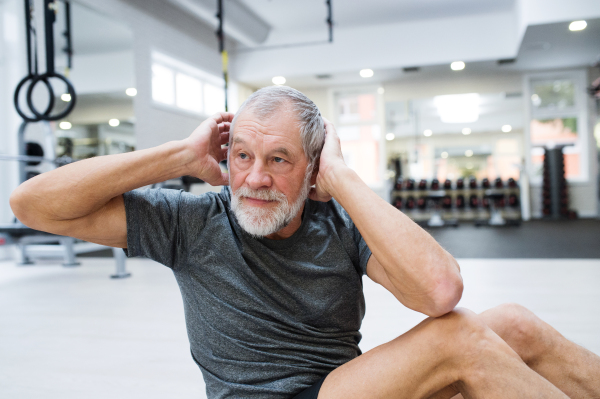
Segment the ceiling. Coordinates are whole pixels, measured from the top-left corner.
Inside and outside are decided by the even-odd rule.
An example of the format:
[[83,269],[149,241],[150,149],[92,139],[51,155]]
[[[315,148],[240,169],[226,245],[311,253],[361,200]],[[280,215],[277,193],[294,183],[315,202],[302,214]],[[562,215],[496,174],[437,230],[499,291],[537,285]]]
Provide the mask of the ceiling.
[[[515,0],[373,0],[366,1],[355,0],[332,0],[333,18],[336,27],[345,28],[419,20],[443,18],[456,16],[473,15],[484,13],[510,11],[514,6]],[[327,7],[324,0],[240,0],[243,4],[251,10],[273,29],[275,33],[280,30],[313,29],[325,29],[325,19],[327,15]]]

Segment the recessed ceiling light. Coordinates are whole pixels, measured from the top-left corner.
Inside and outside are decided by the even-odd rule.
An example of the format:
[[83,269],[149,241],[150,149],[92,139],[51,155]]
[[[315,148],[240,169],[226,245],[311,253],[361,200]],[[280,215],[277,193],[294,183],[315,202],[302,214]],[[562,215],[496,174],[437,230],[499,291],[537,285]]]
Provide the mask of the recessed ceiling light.
[[119,119],[110,119],[108,123],[109,123],[110,126],[115,127],[120,125],[120,123]]
[[503,125],[501,129],[503,133],[504,132],[506,133],[512,131],[512,126],[510,125]]
[[60,122],[59,127],[63,130],[68,130],[72,128],[72,124],[71,123],[67,121],[62,121],[64,122]]
[[369,78],[373,76],[374,74],[373,70],[371,69],[362,69],[359,74],[360,74],[361,77],[365,78]]
[[468,135],[471,134],[472,130],[469,128],[463,128],[462,130],[462,134],[464,135]]
[[465,67],[465,63],[462,61],[456,61],[451,63],[451,69],[455,71],[459,71],[464,69]]
[[465,152],[465,156],[468,157],[474,156],[473,155],[473,151],[471,150],[466,150]]
[[395,134],[393,133],[387,133],[385,137],[386,137],[386,140],[390,141],[395,139]]
[[574,21],[570,23],[569,28],[570,31],[579,31],[584,30],[587,26],[587,22],[584,20],[577,20],[579,21]]
[[126,91],[126,95],[130,96],[132,97],[137,95],[137,89],[132,87],[133,88],[127,88]]
[[65,93],[61,95],[61,100],[65,102],[70,102],[71,100],[72,99],[70,94],[69,93]]
[[432,136],[433,132],[431,131],[433,130],[427,129],[423,132],[424,136],[428,137]]
[[379,87],[377,90],[378,94],[383,94],[385,93],[385,89],[383,87]]
[[445,151],[441,153],[441,158],[445,159],[448,158],[448,152],[445,152]]
[[282,85],[286,83],[286,81],[285,77],[281,76],[276,76],[272,78],[272,83],[276,85]]

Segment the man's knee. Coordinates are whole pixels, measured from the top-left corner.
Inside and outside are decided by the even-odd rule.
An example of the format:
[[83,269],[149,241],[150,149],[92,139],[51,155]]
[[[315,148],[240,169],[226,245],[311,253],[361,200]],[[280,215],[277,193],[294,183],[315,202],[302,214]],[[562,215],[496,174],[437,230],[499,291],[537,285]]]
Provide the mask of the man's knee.
[[545,352],[551,344],[551,335],[547,329],[547,325],[532,312],[523,306],[515,303],[507,303],[496,307],[487,311],[482,314],[482,319],[505,341],[516,351],[525,363],[529,364],[536,361],[537,357]]
[[441,344],[446,352],[457,362],[476,362],[477,358],[486,353],[492,353],[505,345],[478,315],[467,309],[461,308],[457,308],[447,314],[431,320],[438,333],[442,341]]

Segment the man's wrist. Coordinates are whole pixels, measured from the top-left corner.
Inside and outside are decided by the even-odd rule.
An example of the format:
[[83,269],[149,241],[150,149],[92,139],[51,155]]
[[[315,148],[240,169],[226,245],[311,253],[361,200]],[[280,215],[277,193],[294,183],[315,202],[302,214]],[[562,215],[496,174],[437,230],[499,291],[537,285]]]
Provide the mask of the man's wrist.
[[351,182],[354,178],[359,178],[355,171],[350,168],[344,163],[339,163],[333,167],[329,168],[326,179],[327,183],[327,190],[329,194],[339,202],[339,198],[343,195],[344,188],[344,184]]

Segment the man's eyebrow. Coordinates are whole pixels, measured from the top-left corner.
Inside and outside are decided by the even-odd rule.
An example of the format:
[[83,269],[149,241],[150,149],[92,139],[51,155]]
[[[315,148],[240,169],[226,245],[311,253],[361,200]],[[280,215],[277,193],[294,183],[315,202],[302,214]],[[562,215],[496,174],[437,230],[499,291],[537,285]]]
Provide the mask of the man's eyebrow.
[[238,136],[234,136],[233,141],[233,143],[238,143],[245,144],[245,142],[242,138]]
[[291,157],[291,153],[290,152],[287,148],[283,147],[278,147],[271,152],[274,153],[281,153],[288,157]]

